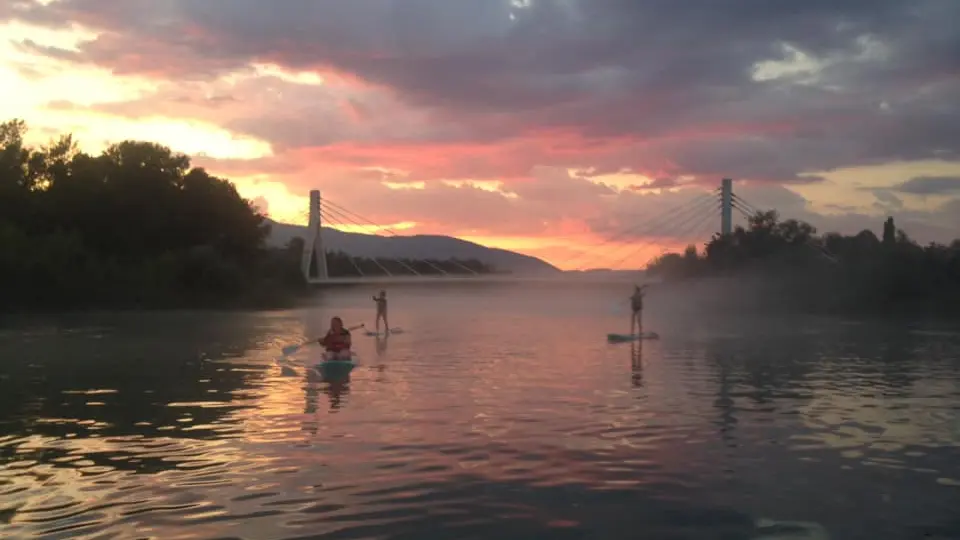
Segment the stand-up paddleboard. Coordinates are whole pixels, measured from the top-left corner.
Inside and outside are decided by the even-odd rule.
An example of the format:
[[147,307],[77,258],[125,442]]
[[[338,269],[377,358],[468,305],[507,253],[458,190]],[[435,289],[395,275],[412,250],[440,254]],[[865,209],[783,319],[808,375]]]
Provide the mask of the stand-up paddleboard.
[[655,332],[644,332],[637,334],[608,334],[607,337],[608,342],[614,343],[627,342],[638,340],[653,339],[659,339],[660,336]]
[[[386,335],[384,332],[368,331],[364,332],[366,336],[377,337],[382,337]],[[402,328],[390,328],[390,334],[401,334],[404,332]]]

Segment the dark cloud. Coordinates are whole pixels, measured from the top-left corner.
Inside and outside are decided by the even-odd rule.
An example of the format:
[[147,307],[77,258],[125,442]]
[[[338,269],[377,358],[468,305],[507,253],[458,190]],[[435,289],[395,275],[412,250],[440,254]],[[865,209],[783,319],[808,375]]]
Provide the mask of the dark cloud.
[[670,178],[658,178],[644,184],[627,186],[632,191],[643,191],[674,188],[679,186],[680,184],[676,179]]
[[[231,118],[230,128],[270,139],[279,148],[326,147],[320,155],[357,166],[384,164],[410,171],[409,179],[525,177],[536,164],[592,170],[591,175],[633,170],[656,177],[689,178],[697,184],[727,176],[767,184],[821,182],[812,172],[919,159],[960,160],[960,33],[955,30],[960,4],[957,0],[809,0],[797,3],[762,0],[534,0],[524,9],[507,0],[367,0],[360,2],[297,0],[62,0],[44,5],[21,2],[0,15],[55,27],[77,22],[104,32],[74,52],[27,42],[22,47],[67,61],[93,63],[120,72],[204,82],[255,63],[273,63],[293,69],[352,74],[367,88],[385,92],[391,100],[365,96],[335,110],[328,103],[303,94],[300,103]],[[408,155],[420,145],[441,148],[427,151],[452,155],[415,163]],[[892,192],[874,194],[883,208],[901,208]],[[907,194],[934,184],[910,180],[896,191]],[[773,77],[769,62],[781,62],[781,76]],[[376,145],[385,141],[393,145],[385,151]]]
[[939,195],[953,193],[960,193],[960,177],[948,176],[918,176],[910,179],[896,186],[894,190],[904,193],[916,195]]
[[851,213],[855,213],[859,210],[857,207],[850,205],[846,205],[829,203],[824,205],[825,208],[835,212]]
[[902,200],[890,191],[881,189],[873,190],[873,195],[877,200],[878,208],[885,211],[902,209],[904,205]]

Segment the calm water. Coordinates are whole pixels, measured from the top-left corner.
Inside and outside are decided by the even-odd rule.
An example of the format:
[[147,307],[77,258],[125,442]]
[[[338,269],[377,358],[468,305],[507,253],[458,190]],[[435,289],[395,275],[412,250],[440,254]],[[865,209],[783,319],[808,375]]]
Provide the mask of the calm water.
[[647,329],[661,332],[662,341],[608,346],[604,334],[628,329],[620,290],[563,291],[449,287],[390,290],[392,324],[406,331],[383,341],[356,335],[361,364],[346,381],[323,382],[302,367],[317,360],[317,350],[306,349],[294,358],[295,374],[278,366],[279,347],[320,333],[330,315],[339,314],[350,324],[373,321],[371,289],[344,290],[319,296],[308,309],[261,313],[126,313],[5,320],[0,327],[0,531],[3,538],[472,539],[724,539],[771,538],[900,539],[960,538],[960,331],[834,320],[728,320],[679,312],[667,298],[650,298]]

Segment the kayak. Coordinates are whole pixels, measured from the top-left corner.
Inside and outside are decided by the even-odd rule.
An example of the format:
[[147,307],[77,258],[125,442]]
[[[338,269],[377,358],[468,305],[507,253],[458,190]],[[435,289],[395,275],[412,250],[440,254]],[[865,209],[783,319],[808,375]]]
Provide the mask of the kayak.
[[659,339],[659,335],[655,332],[644,332],[639,334],[607,334],[607,338],[608,342],[616,343],[617,342],[625,342],[648,339]]
[[324,375],[344,375],[350,373],[355,366],[359,365],[353,360],[326,360],[314,365],[315,369],[320,373]]

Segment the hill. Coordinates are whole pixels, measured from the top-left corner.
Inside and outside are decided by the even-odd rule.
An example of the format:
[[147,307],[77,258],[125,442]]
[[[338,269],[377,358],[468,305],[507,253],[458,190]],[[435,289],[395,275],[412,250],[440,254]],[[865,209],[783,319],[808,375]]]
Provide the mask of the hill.
[[[492,266],[501,271],[526,274],[561,272],[557,268],[538,258],[502,249],[489,247],[452,237],[439,235],[383,236],[345,232],[330,228],[323,227],[323,239],[325,248],[332,251],[339,250],[355,256],[372,257],[424,259],[475,259]],[[268,245],[278,247],[285,245],[295,237],[306,238],[306,227],[276,222],[268,219],[271,226],[271,232],[267,239]]]

